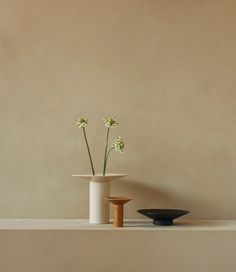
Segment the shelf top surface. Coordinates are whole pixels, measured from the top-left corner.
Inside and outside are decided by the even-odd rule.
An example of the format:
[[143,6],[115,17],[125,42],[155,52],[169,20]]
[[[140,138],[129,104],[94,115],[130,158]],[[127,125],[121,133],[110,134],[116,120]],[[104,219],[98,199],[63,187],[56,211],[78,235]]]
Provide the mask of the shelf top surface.
[[108,224],[89,224],[88,219],[0,219],[0,230],[81,230],[85,231],[94,230],[99,231],[97,230],[122,231],[236,231],[236,220],[176,220],[173,226],[156,226],[152,224],[152,221],[148,220],[133,219],[125,220],[123,228],[117,228],[112,225],[112,223]]

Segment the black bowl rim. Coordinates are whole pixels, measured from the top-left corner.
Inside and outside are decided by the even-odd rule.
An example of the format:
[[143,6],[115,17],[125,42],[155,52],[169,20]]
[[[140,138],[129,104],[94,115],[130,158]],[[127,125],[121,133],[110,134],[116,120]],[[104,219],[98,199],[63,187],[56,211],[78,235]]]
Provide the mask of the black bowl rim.
[[187,210],[177,209],[140,209],[136,211],[143,214],[144,213],[154,214],[160,212],[179,212],[183,214],[183,215],[186,214],[190,213],[191,212]]

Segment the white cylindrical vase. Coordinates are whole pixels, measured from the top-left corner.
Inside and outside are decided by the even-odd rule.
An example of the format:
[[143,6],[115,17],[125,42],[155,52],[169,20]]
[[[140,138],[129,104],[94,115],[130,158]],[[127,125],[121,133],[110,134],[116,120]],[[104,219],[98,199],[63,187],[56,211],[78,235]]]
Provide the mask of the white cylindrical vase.
[[82,178],[89,181],[90,185],[89,186],[89,222],[93,224],[104,224],[109,223],[109,204],[105,199],[105,198],[110,196],[110,181],[116,180],[126,176],[125,174],[107,174],[104,176],[101,174],[93,176],[94,175],[72,175],[76,177]]
[[105,196],[106,197],[110,195],[110,182],[108,181],[96,181],[96,177],[94,180],[92,177],[90,182],[89,189],[90,191],[89,196],[89,219],[90,223],[109,223],[109,204],[106,200],[104,203]]

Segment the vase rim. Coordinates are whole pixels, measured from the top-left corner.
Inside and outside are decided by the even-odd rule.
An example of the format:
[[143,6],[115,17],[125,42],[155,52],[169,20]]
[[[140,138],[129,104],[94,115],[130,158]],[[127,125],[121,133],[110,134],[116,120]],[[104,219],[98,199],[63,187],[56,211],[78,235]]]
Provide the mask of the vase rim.
[[87,174],[74,174],[71,176],[76,177],[77,177],[88,180],[101,181],[108,181],[122,178],[127,176],[127,174],[123,174],[107,173],[104,177],[102,173],[99,173],[95,175]]
[[106,176],[104,177],[109,176],[109,177],[112,176],[110,177],[115,176],[127,176],[127,174],[115,173],[108,173],[104,175],[101,173],[96,174],[94,175],[87,173],[83,174],[72,174],[72,176],[76,176],[87,177],[102,177]]

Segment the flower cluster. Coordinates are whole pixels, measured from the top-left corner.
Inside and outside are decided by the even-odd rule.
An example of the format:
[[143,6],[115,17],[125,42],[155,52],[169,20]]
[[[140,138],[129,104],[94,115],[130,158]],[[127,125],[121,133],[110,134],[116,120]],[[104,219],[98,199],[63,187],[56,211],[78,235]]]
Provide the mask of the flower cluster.
[[120,151],[118,152],[122,153],[124,152],[125,145],[123,139],[119,136],[118,136],[113,144],[112,147],[114,147],[116,151]]
[[86,127],[87,123],[88,123],[88,119],[80,118],[76,120],[76,124],[77,124],[79,128]]
[[[105,123],[105,127],[107,127],[106,139],[103,166],[103,176],[105,176],[108,159],[110,152],[114,149],[119,152],[122,153],[124,152],[125,145],[123,140],[120,136],[116,137],[115,141],[109,149],[109,138],[110,128],[114,128],[120,123],[114,118],[108,117],[104,117],[103,119]],[[76,120],[76,125],[80,128],[82,128],[83,133],[88,153],[91,167],[93,175],[95,175],[95,171],[88,141],[86,133],[86,127],[88,123],[88,119],[82,118],[82,117]]]
[[105,117],[103,119],[105,123],[105,126],[108,128],[115,128],[119,123],[115,118],[111,118]]

